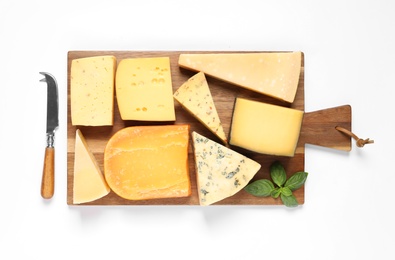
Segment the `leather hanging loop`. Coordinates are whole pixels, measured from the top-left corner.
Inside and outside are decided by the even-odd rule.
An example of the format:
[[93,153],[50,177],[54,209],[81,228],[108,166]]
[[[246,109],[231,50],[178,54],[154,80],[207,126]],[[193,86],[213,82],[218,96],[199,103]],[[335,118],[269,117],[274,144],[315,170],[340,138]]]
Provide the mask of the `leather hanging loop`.
[[366,144],[370,144],[374,143],[374,140],[370,140],[369,138],[365,139],[362,139],[360,138],[356,135],[350,131],[342,127],[338,126],[336,126],[335,129],[347,135],[356,140],[356,144],[358,147],[362,147]]

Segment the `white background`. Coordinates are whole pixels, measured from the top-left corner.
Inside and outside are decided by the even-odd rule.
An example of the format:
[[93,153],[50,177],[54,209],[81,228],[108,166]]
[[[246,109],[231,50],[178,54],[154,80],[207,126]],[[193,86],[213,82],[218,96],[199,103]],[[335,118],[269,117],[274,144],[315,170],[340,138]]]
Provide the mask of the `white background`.
[[[395,178],[394,159],[395,135],[393,102],[395,97],[395,5],[393,1],[247,1],[170,1],[73,1],[14,1],[0,2],[0,163],[0,259],[156,259],[291,259],[394,259],[395,233],[394,188]],[[67,54],[68,50],[302,50],[305,54],[305,108],[307,112],[347,104],[353,107],[352,128],[359,137],[375,139],[375,143],[361,149],[354,145],[350,153],[311,146],[307,146],[305,169],[309,174],[306,186],[306,200],[303,206],[291,210],[284,207],[219,206],[207,207],[168,206],[150,207],[69,207],[66,202],[66,147],[67,137],[66,106]],[[56,178],[55,196],[49,201],[44,201],[39,194],[45,143],[46,83],[40,83],[39,71],[48,71],[57,78],[60,92],[60,127],[56,134]]]

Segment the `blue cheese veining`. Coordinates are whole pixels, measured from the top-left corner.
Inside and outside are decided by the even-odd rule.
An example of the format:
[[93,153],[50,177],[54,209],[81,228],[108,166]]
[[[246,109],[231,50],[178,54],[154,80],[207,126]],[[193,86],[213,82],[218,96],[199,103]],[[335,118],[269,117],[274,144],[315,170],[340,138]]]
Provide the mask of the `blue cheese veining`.
[[197,181],[199,200],[200,205],[209,205],[222,200],[235,194],[246,186],[259,170],[261,165],[245,156],[234,151],[199,134],[193,131],[192,135],[193,139],[195,160],[196,165]]

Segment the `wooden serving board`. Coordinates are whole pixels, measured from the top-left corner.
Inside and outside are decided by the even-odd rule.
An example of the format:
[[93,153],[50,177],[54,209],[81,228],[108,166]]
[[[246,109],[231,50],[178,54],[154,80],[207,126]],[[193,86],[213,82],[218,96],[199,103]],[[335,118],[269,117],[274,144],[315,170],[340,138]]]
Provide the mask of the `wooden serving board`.
[[[135,125],[149,125],[161,123],[127,121],[123,121],[120,117],[115,96],[114,100],[114,125],[98,127],[76,126],[71,125],[70,100],[70,76],[71,60],[78,58],[103,55],[114,55],[118,61],[127,58],[158,57],[169,57],[171,64],[171,73],[174,91],[180,87],[186,80],[196,73],[178,67],[178,61],[179,53],[211,53],[209,52],[151,51],[70,51],[68,54],[67,75],[68,98],[67,102],[68,106],[67,131],[68,140],[67,145],[67,203],[73,206],[73,187],[74,151],[76,128],[80,129],[85,137],[90,148],[103,172],[104,149],[111,136],[122,128]],[[260,163],[262,167],[253,180],[264,178],[270,179],[269,168],[274,161],[280,161],[285,167],[288,176],[298,171],[304,171],[305,145],[307,143],[348,151],[351,149],[351,138],[341,133],[334,128],[337,126],[341,126],[351,131],[351,107],[347,105],[340,107],[305,113],[300,137],[294,157],[284,157],[264,155],[233,147],[233,149]],[[294,102],[290,104],[238,87],[211,77],[206,77],[226,134],[229,134],[234,102],[236,97],[243,97],[255,100],[293,108],[304,111],[304,55],[302,55],[302,65],[297,94]],[[199,205],[198,199],[192,143],[189,144],[189,165],[192,193],[190,197],[185,198],[132,201],[121,198],[111,191],[108,195],[93,202],[80,205]],[[216,203],[215,205],[282,205],[281,199],[265,198],[257,198],[242,190],[233,196]],[[176,119],[175,124],[190,124],[191,131],[195,131],[215,141],[222,142],[175,101]],[[299,204],[303,204],[305,200],[304,186],[294,192]]]

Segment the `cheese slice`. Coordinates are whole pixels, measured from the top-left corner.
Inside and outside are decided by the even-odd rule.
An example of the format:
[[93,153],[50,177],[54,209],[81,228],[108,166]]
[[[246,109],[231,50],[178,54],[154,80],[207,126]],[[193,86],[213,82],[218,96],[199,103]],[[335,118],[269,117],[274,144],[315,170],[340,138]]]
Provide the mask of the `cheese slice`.
[[86,141],[84,137],[79,129],[76,130],[75,149],[74,169],[73,186],[73,203],[76,204],[84,203],[93,201],[105,196],[110,192],[110,189],[106,182],[98,164],[94,156],[90,150]]
[[191,195],[191,187],[189,175],[188,156],[189,130],[189,125],[164,125],[162,126],[137,126],[124,128],[113,135],[110,139],[105,149],[104,159],[105,177],[108,184],[114,192],[123,198],[131,200],[140,200],[164,198],[186,197]]
[[196,71],[201,71],[206,74],[253,91],[267,95],[277,99],[291,103],[294,101],[298,86],[301,67],[301,62],[302,52],[282,52],[280,53],[224,53],[202,54],[181,54],[179,57],[179,66],[185,68]]
[[222,125],[215,105],[204,73],[199,72],[182,85],[174,94],[174,98],[188,111],[211,131],[216,135],[226,144],[227,143],[227,139]]
[[175,114],[170,66],[170,61],[168,57],[159,57],[157,58],[130,58],[121,60],[118,66],[116,76],[116,96],[122,120],[156,121],[175,121]]
[[240,98],[237,98],[235,104],[232,120],[229,144],[241,147],[253,151],[264,154],[293,157],[294,156],[299,138],[304,112],[299,110]]
[[234,151],[199,134],[195,132],[192,133],[197,179],[197,186],[200,205],[209,205],[229,197],[235,194],[246,186],[259,170],[261,165],[245,156]]
[[70,95],[71,117],[72,125],[98,126],[107,125],[113,125],[113,111],[114,89],[114,81],[116,65],[116,58],[113,56],[99,56],[76,59],[72,60],[71,64],[70,81]]

